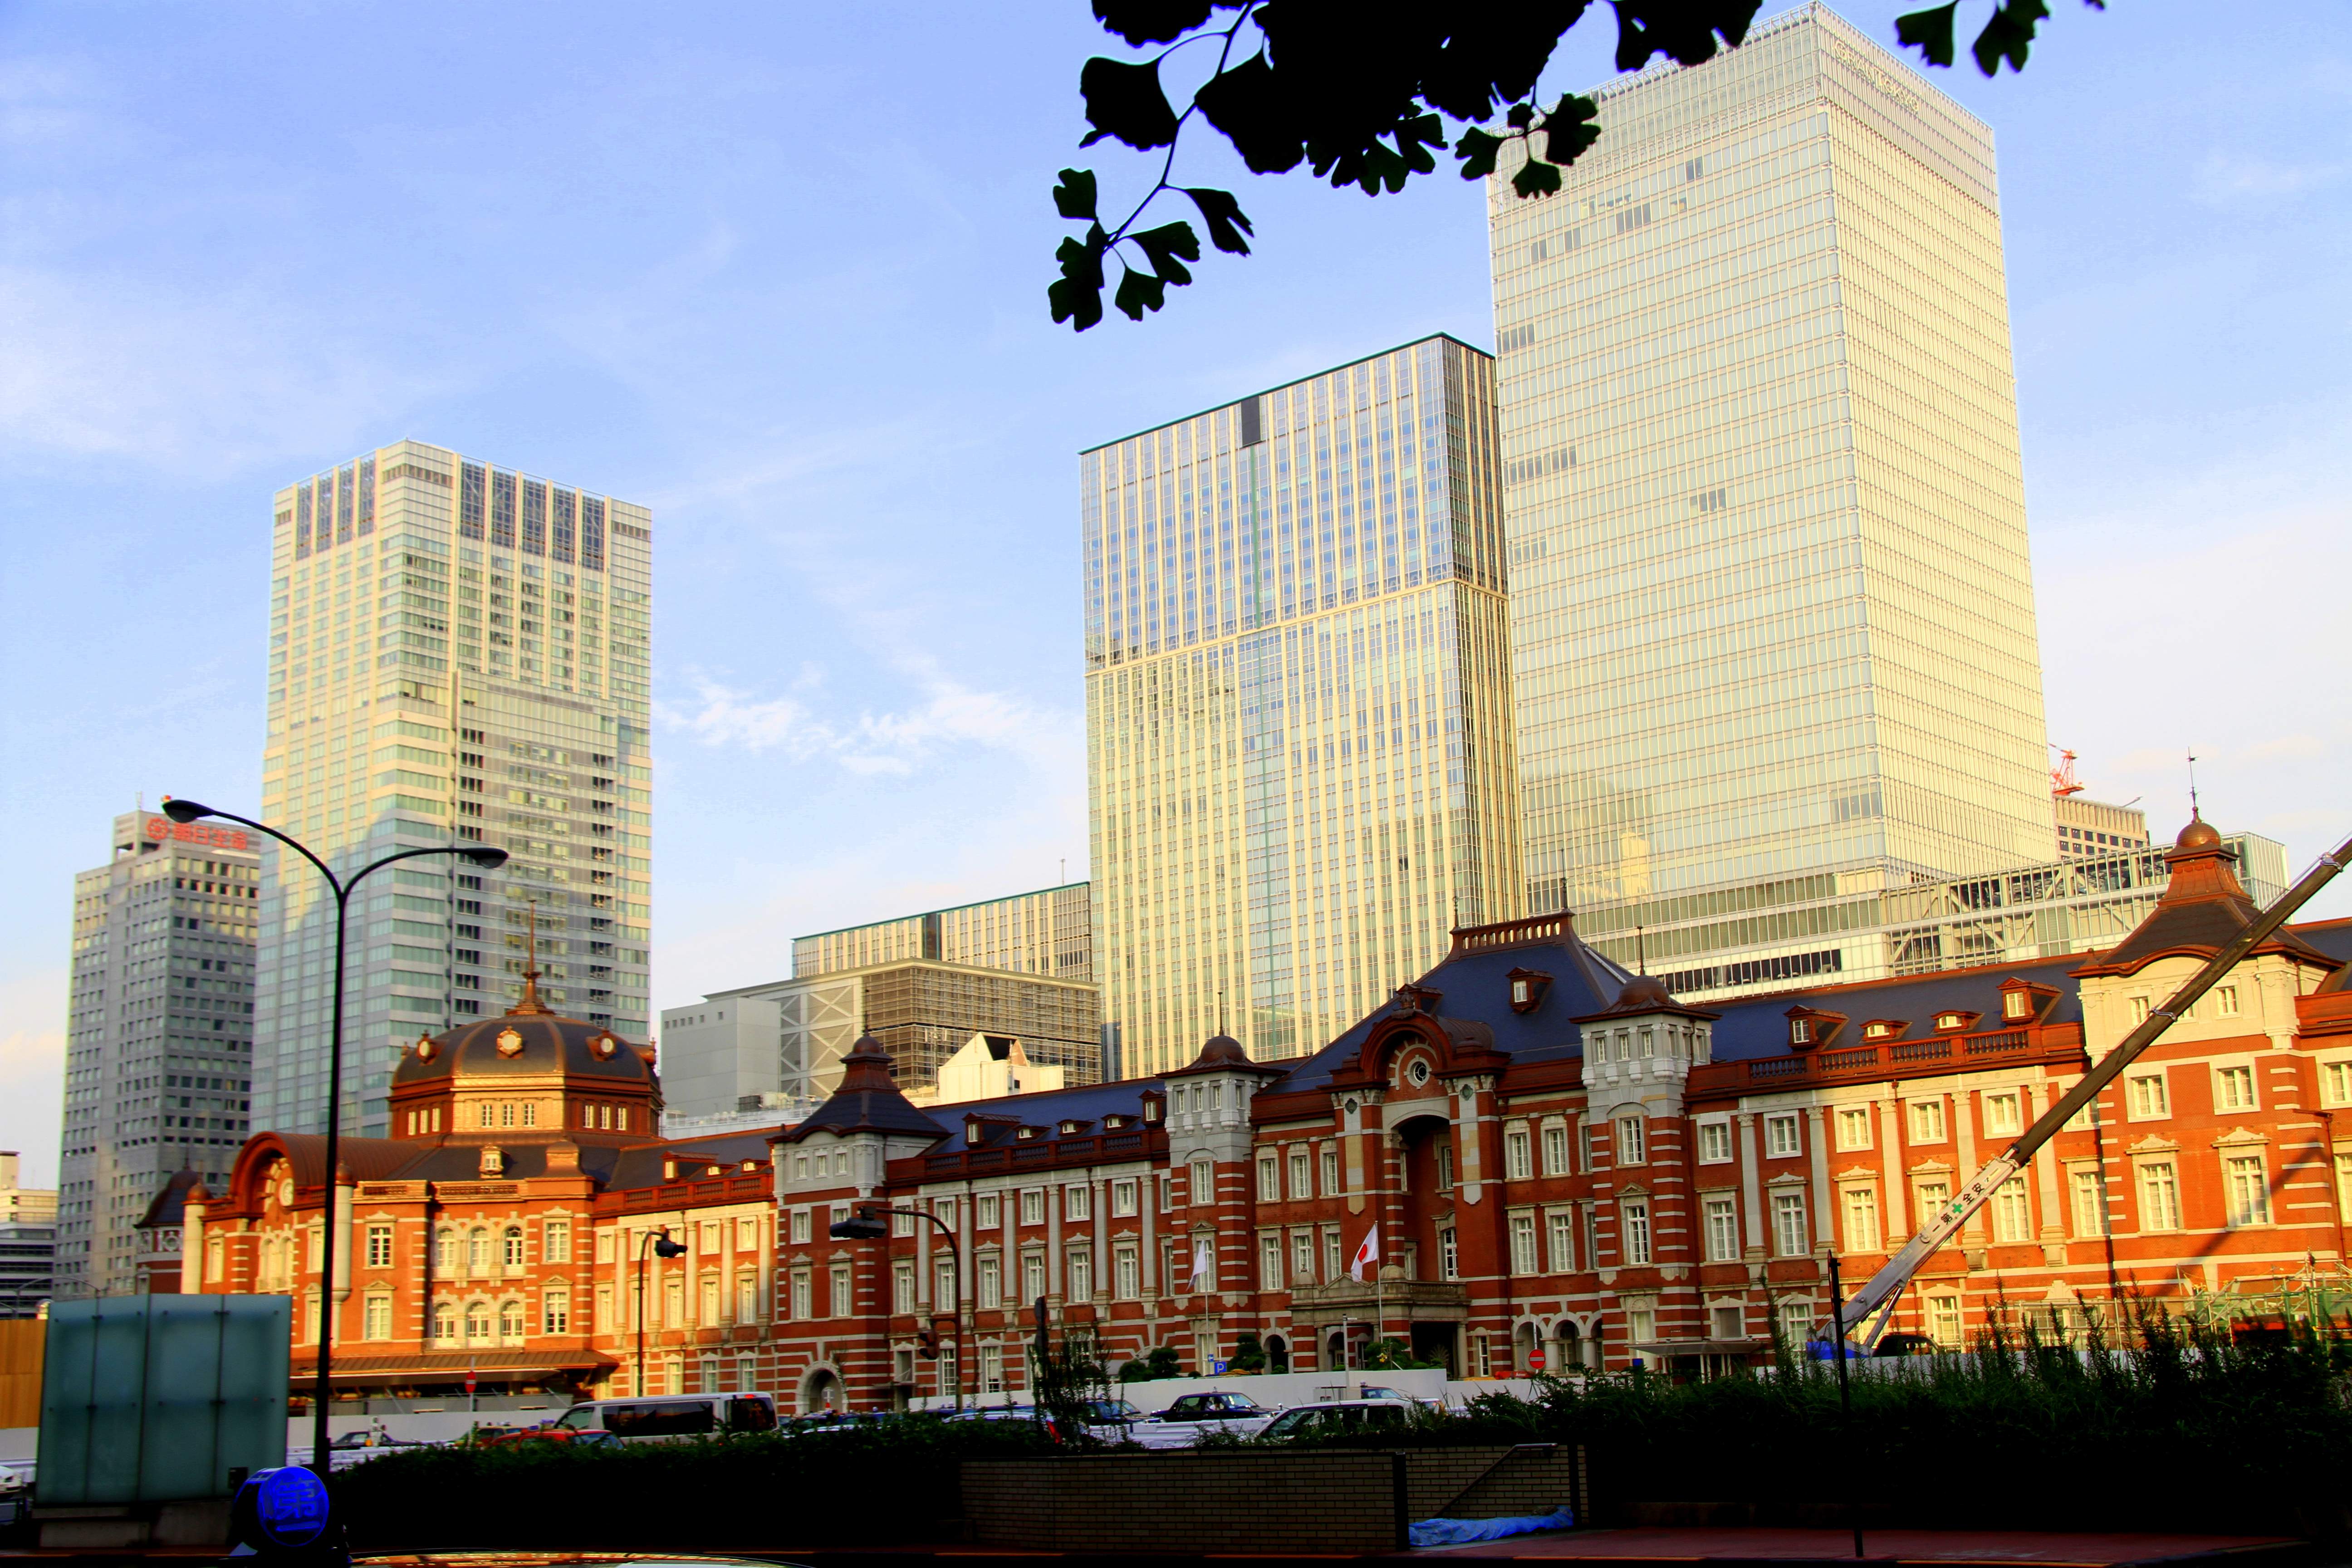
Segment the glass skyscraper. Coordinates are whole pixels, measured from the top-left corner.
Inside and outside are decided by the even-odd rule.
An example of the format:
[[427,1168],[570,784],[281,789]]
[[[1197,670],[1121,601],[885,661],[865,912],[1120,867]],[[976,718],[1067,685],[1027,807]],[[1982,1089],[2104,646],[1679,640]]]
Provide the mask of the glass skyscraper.
[[[1575,907],[1580,930],[1616,958],[1635,957],[1635,928],[1719,916],[1725,927],[1778,907],[2047,859],[2053,829],[1990,131],[1832,12],[1815,5],[1759,25],[1743,47],[1695,68],[1654,68],[1601,89],[1602,136],[1550,198],[1517,200],[1504,171],[1489,186],[1526,887],[1534,907]],[[1790,930],[1788,946],[1820,948],[1819,932]]]
[[1448,929],[1515,914],[1518,880],[1502,533],[1497,506],[1492,359],[1447,337],[1432,337],[1092,449],[1080,455],[1095,972],[1129,1076],[1181,1066],[1221,1027],[1263,1060],[1312,1050],[1444,953]]
[[[509,1005],[535,944],[546,1002],[556,1010],[641,1039],[647,1034],[651,773],[648,742],[651,518],[645,509],[405,440],[281,489],[276,496],[263,816],[343,872],[399,848],[475,840],[510,851],[499,873],[430,858],[378,871],[353,902],[348,946],[343,1121],[346,1131],[384,1136],[389,1073],[407,1041]],[[314,1131],[323,1126],[333,942],[332,899],[309,866],[267,839],[256,977],[254,1124],[266,1129]]]

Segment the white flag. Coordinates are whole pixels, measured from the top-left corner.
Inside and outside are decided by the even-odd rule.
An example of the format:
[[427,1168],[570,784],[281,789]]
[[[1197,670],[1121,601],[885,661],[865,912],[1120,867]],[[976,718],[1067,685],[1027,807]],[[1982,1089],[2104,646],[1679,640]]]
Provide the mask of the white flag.
[[1380,1258],[1379,1228],[1376,1222],[1368,1231],[1364,1239],[1355,1254],[1349,1270],[1352,1279],[1360,1283],[1366,1279],[1368,1269],[1377,1268]]
[[1207,1237],[1197,1239],[1192,1264],[1192,1289],[1196,1291],[1207,1289],[1213,1265],[1212,1245]]

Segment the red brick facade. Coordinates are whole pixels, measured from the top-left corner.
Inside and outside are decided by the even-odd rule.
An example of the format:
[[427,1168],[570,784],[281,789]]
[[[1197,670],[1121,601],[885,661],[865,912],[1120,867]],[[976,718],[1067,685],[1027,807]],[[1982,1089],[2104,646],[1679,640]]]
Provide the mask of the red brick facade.
[[[1761,1353],[1775,1319],[1800,1331],[1825,1314],[1828,1257],[1858,1285],[1916,1224],[2042,1111],[2253,913],[2203,825],[2184,833],[2163,905],[2114,952],[1685,1007],[1581,945],[1565,915],[1460,931],[1449,958],[1323,1052],[1297,1063],[1257,1065],[1220,1038],[1190,1068],[1160,1077],[919,1111],[897,1093],[879,1047],[861,1044],[835,1098],[784,1134],[668,1144],[579,1131],[580,1084],[546,1089],[562,1135],[467,1130],[374,1142],[409,1163],[396,1173],[355,1142],[351,1231],[364,1259],[369,1226],[391,1226],[391,1268],[360,1268],[340,1319],[338,1365],[381,1352],[380,1388],[498,1351],[515,1379],[624,1393],[637,1386],[631,1283],[648,1227],[667,1225],[693,1251],[648,1267],[646,1382],[653,1389],[772,1387],[792,1405],[883,1406],[955,1390],[998,1401],[1024,1388],[1029,1303],[1042,1295],[1056,1328],[1092,1331],[1113,1363],[1170,1345],[1190,1370],[1229,1356],[1247,1332],[1292,1370],[1327,1368],[1383,1335],[1471,1376],[1648,1361],[1687,1369]],[[2343,1274],[2346,1186],[2352,1184],[2352,921],[2287,931],[2250,956],[1934,1258],[1898,1307],[1893,1328],[1949,1344],[1997,1315],[2069,1333],[2126,1295],[2176,1310],[2262,1312],[2282,1279]],[[322,1190],[299,1138],[252,1141],[190,1262],[218,1244],[223,1270],[205,1289],[294,1289]],[[414,1092],[420,1104],[504,1104],[523,1084],[477,1084],[463,1066]],[[828,1226],[864,1204],[907,1209],[882,1240],[833,1241]],[[441,1236],[497,1237],[488,1273],[436,1266]],[[469,1062],[504,1019],[441,1041]],[[391,1314],[392,1342],[367,1338],[363,1297]],[[1377,1228],[1379,1264],[1354,1279],[1349,1264]],[[552,1290],[571,1303],[563,1332],[541,1306]],[[569,1258],[550,1257],[548,1225],[568,1226]],[[488,1170],[492,1137],[516,1171]],[[497,1314],[527,1302],[519,1336]],[[648,1066],[635,1105],[656,1100]]]

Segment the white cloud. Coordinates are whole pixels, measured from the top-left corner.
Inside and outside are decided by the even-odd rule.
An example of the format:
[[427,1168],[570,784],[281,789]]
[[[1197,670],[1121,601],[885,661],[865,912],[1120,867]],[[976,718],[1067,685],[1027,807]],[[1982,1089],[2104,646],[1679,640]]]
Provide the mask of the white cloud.
[[[666,725],[708,745],[739,747],[754,752],[775,750],[796,761],[829,760],[853,773],[911,774],[952,749],[973,746],[1014,753],[1039,768],[1076,766],[1084,754],[1080,720],[1074,713],[1044,708],[1007,693],[978,690],[919,666],[916,682],[921,700],[903,710],[827,718],[802,695],[787,694],[761,699],[698,673],[687,679],[696,696],[688,706],[659,705],[656,713]],[[822,683],[805,671],[799,685],[805,691]]]
[[0,981],[0,1015],[10,1021],[0,1036],[0,1148],[21,1152],[20,1180],[31,1186],[53,1186],[57,1180],[66,1037],[67,969],[58,966],[22,972]]
[[2322,163],[2291,163],[2215,152],[2207,154],[2197,166],[2194,189],[2199,199],[2213,205],[2251,198],[2294,197],[2333,184],[2344,174],[2344,165]]

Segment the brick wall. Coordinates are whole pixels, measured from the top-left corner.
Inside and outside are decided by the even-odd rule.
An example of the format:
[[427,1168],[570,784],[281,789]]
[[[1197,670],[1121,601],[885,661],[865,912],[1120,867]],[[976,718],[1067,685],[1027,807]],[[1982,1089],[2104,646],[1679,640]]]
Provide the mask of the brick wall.
[[1431,1517],[1493,1517],[1541,1513],[1582,1500],[1577,1494],[1577,1448],[1536,1445],[1415,1450],[1187,1451],[966,1462],[962,1468],[962,1500],[968,1536],[978,1545],[1048,1551],[1128,1552],[1386,1552],[1402,1546],[1404,1524]]

